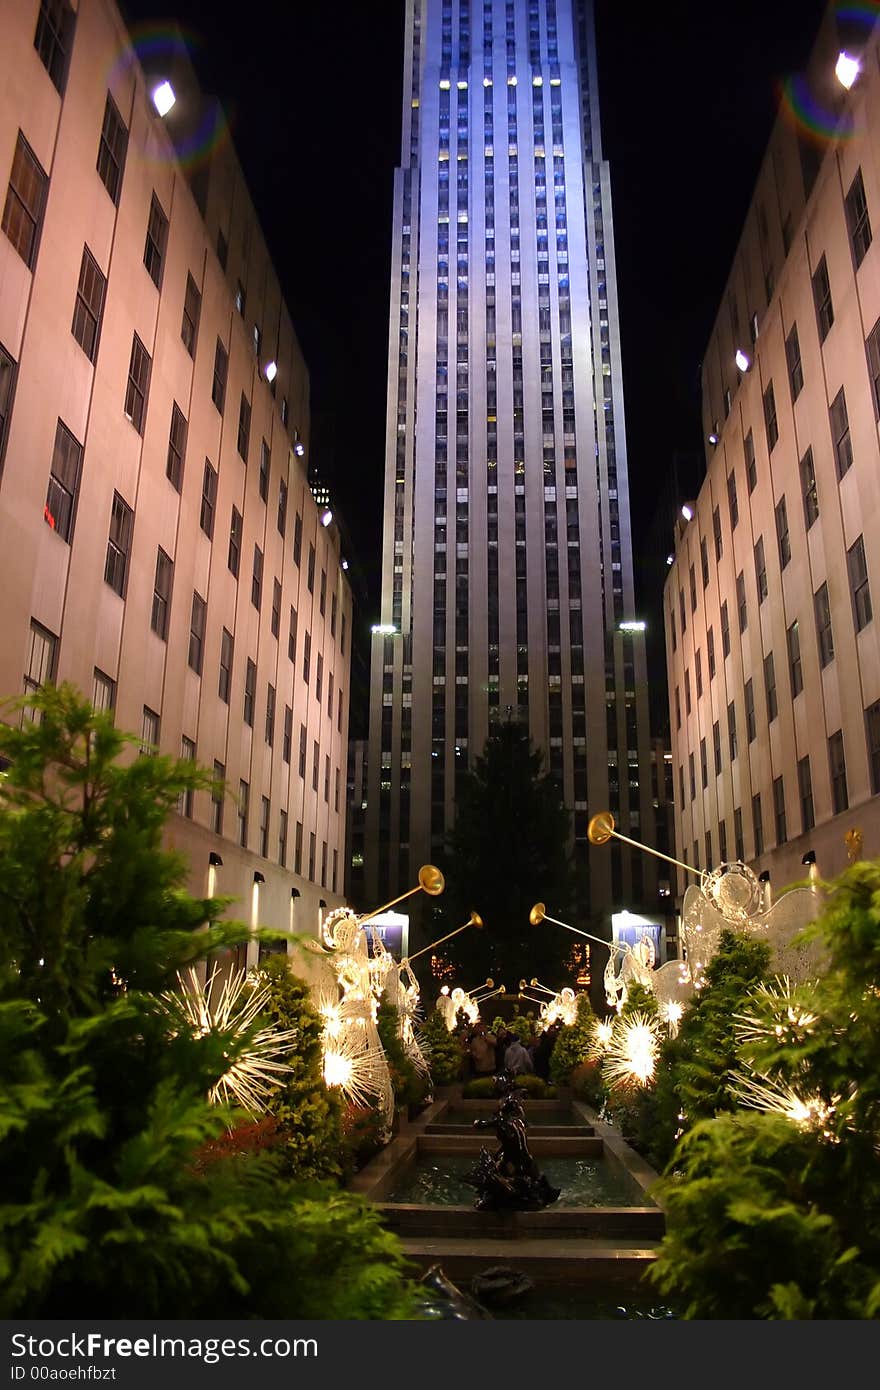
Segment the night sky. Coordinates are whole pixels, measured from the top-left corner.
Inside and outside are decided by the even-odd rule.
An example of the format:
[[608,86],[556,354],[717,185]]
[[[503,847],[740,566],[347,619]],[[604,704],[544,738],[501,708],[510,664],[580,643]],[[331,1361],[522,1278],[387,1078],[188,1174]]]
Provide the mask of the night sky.
[[[312,410],[328,418],[334,446],[336,500],[349,522],[371,590],[365,622],[378,618],[392,176],[399,158],[404,0],[265,0],[256,8],[202,0],[123,0],[131,23],[168,15],[200,37],[192,56],[204,88],[220,97],[232,121],[234,141],[311,371]],[[676,450],[700,451],[699,367],[774,117],[779,79],[803,68],[824,8],[823,0],[739,0],[734,7],[708,3],[625,4],[622,0],[596,0],[603,153],[611,165],[631,488],[637,558],[656,508],[657,484]]]

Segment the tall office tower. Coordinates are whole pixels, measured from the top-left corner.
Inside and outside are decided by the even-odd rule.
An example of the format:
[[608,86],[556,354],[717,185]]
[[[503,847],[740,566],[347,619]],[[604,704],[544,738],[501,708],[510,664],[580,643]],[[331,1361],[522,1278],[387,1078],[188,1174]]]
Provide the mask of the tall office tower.
[[880,853],[880,634],[873,605],[880,590],[880,529],[877,517],[880,399],[880,251],[872,230],[880,225],[880,180],[874,156],[880,136],[880,26],[871,27],[868,11],[828,10],[799,90],[801,106],[824,131],[796,125],[785,112],[774,126],[703,363],[703,420],[708,462],[706,478],[679,525],[664,595],[678,855],[703,868],[727,860],[746,860],[780,887],[801,878],[813,858],[826,878],[841,871],[857,847],[847,834],[859,830],[866,858]]
[[150,42],[140,59],[113,0],[19,0],[0,9],[0,660],[0,698],[31,690],[48,680],[70,680],[149,750],[195,759],[218,775],[218,788],[187,795],[168,825],[168,840],[188,855],[192,890],[234,896],[236,914],[277,928],[317,929],[319,902],[342,892],[351,597],[335,525],[323,527],[307,479],[308,372],[238,163],[214,104],[203,99],[181,43]]
[[624,832],[651,841],[653,835],[643,638],[620,627],[634,617],[629,505],[609,171],[601,153],[592,6],[589,0],[407,0],[402,155],[395,181],[381,624],[373,642],[367,828],[368,888],[381,899],[412,884],[420,864],[436,855],[454,819],[458,778],[481,752],[494,721],[512,718],[524,723],[572,809],[576,854],[591,870],[585,913],[644,903],[652,861],[613,848],[587,849],[587,815],[610,806]]

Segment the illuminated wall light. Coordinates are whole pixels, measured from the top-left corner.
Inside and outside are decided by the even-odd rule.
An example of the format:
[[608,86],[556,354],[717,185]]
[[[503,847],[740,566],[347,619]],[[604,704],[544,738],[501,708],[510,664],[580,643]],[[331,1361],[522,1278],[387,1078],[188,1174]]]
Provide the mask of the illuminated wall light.
[[684,520],[689,522],[693,517],[693,510],[686,504],[681,507],[681,515],[684,519]]
[[719,441],[719,437],[716,432],[711,432],[708,437],[708,441],[711,445],[716,446]]
[[442,90],[449,90],[451,85],[449,79],[441,79],[439,82],[439,88]]
[[667,566],[672,566],[674,562],[674,554],[668,554],[666,560]]
[[644,632],[646,629],[646,624],[644,620],[628,620],[620,622],[617,629],[622,632]]
[[541,75],[537,75],[533,77],[533,87],[541,87],[543,84],[543,79]]
[[507,78],[508,85],[513,86],[517,86],[517,79],[516,75],[512,75]]
[[458,90],[466,90],[468,86],[467,80],[461,80],[457,82],[457,86]]
[[388,624],[377,624],[371,626],[371,632],[375,635],[394,635],[399,631],[394,623]]
[[483,86],[486,88],[493,86],[493,79],[489,76],[485,76],[483,80]]
[[264,371],[265,378],[270,383],[274,381],[277,374],[277,363],[273,360],[266,364]]
[[555,77],[550,79],[550,86],[561,86],[561,78]]
[[735,363],[740,372],[746,372],[750,366],[750,359],[747,354],[738,348],[735,355]]
[[840,51],[835,67],[835,74],[838,80],[845,89],[850,89],[855,81],[861,69],[861,65],[859,60],[844,51]]
[[294,445],[294,451],[297,456],[302,457],[306,451],[303,442],[297,439]]
[[344,557],[341,561],[341,567],[343,571],[347,571],[349,567],[349,562]]
[[326,508],[321,515],[320,521],[322,526],[326,528],[330,525],[333,519],[333,514],[331,508]]
[[154,88],[151,95],[154,106],[160,117],[164,117],[176,103],[176,96],[170,82],[165,80]]

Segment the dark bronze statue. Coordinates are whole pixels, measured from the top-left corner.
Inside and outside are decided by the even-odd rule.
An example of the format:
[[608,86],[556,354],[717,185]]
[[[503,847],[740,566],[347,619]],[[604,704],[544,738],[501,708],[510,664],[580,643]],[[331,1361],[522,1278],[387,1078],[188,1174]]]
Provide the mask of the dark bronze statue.
[[477,1164],[464,1180],[478,1190],[474,1206],[479,1210],[536,1210],[544,1208],[558,1199],[561,1190],[552,1187],[539,1169],[529,1150],[526,1135],[527,1126],[523,1104],[525,1092],[518,1088],[514,1077],[502,1071],[494,1078],[499,1098],[498,1108],[492,1118],[474,1120],[474,1128],[494,1128],[500,1146],[494,1153],[485,1147],[481,1148]]

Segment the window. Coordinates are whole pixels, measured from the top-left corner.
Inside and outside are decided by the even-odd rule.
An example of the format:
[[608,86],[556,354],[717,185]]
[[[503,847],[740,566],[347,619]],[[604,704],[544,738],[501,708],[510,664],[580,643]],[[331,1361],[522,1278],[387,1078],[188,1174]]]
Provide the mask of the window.
[[776,845],[784,845],[787,841],[786,811],[783,776],[779,776],[773,780],[773,793]]
[[157,288],[161,288],[162,272],[167,242],[168,221],[154,192],[152,196],[144,252],[144,265]]
[[194,590],[192,601],[190,633],[188,657],[188,664],[198,675],[202,674],[203,657],[206,622],[206,601]]
[[297,628],[297,613],[295,608],[291,605],[289,615],[288,650],[288,657],[291,662],[295,662],[296,656]]
[[[178,813],[192,820],[194,808],[194,788],[190,785],[182,792],[178,802]],[[196,757],[196,742],[186,736],[182,736],[181,743],[181,761],[195,763]]]
[[727,486],[730,518],[731,530],[735,529],[738,523],[738,504],[735,475],[732,471],[727,478]]
[[248,819],[249,815],[249,785],[245,780],[240,780],[239,787],[238,816],[239,844],[243,847],[247,848]]
[[286,530],[287,498],[287,484],[283,478],[279,480],[279,492],[277,522],[277,527],[280,535],[284,538]]
[[880,700],[873,702],[865,711],[866,739],[869,765],[871,792],[875,795],[880,794]]
[[[56,636],[40,624],[32,620],[30,626],[30,634],[27,661],[24,676],[24,691],[26,695],[34,694],[43,684],[53,682],[55,678],[58,640]],[[25,718],[35,719],[31,711]]]
[[803,677],[799,637],[799,626],[796,619],[787,630],[787,648],[792,695],[794,699],[803,689]]
[[341,687],[338,692],[337,705],[337,730],[341,732],[342,720],[343,698],[343,693]]
[[834,321],[834,315],[830,285],[825,256],[823,256],[812,278],[813,293],[820,343],[824,341]]
[[160,730],[160,715],[144,705],[142,719],[142,730],[139,755],[143,756],[155,755],[158,749]]
[[81,472],[82,447],[59,418],[57,425],[44,514],[45,521],[67,544],[71,542],[74,524],[79,481]]
[[[218,473],[206,457],[204,467],[200,514],[200,527],[209,539],[213,539],[218,485]],[[235,571],[237,575],[237,563]]]
[[128,133],[112,97],[108,91],[96,165],[99,174],[114,204],[118,206],[127,148]]
[[698,701],[702,697],[703,691],[703,683],[702,668],[701,653],[698,648],[695,653],[695,665],[696,693]]
[[195,357],[197,339],[201,305],[201,294],[192,275],[188,272],[183,311],[181,334],[182,340],[190,356]]
[[706,739],[701,737],[700,744],[701,785],[704,790],[708,787],[708,764]]
[[230,699],[231,677],[234,648],[234,642],[233,635],[224,627],[222,631],[218,689],[218,694],[221,700],[228,704]]
[[315,697],[319,705],[321,704],[323,688],[323,655],[319,652],[317,656],[316,673]]
[[772,652],[764,657],[764,677],[768,723],[772,723],[778,713],[778,704],[774,657]]
[[211,810],[211,830],[218,835],[222,834],[224,797],[225,765],[214,759],[213,768],[212,803]]
[[855,543],[847,550],[847,564],[855,627],[858,633],[872,620],[872,608],[863,536],[859,536]]
[[827,583],[823,583],[820,588],[814,595],[814,608],[820,659],[820,665],[824,668],[834,659],[834,649],[829,597]]
[[315,560],[316,558],[314,545],[310,543],[309,550],[307,576],[307,586],[310,593],[314,593]]
[[715,554],[716,562],[720,561],[723,553],[723,544],[720,514],[720,509],[716,506],[713,510],[713,531]]
[[759,606],[767,596],[768,587],[763,540],[762,535],[756,543],[754,549],[754,556],[757,592],[758,593]]
[[302,866],[303,832],[303,824],[297,821],[295,835],[294,870],[297,874],[301,874]]
[[768,385],[763,397],[764,414],[768,451],[772,451],[778,439],[778,425],[774,390],[772,380]]
[[125,414],[139,434],[143,434],[145,413],[151,366],[151,359],[138,335],[134,333],[131,353],[124,407]]
[[228,241],[222,230],[218,228],[217,243],[217,256],[222,268],[226,271],[228,260]]
[[748,617],[744,581],[744,575],[742,570],[737,577],[736,584],[739,632],[742,634],[746,629],[748,624]]
[[307,738],[307,732],[305,724],[301,724],[300,729],[299,745],[298,774],[301,779],[305,780],[306,770]]
[[679,590],[679,608],[682,636],[686,632],[687,626],[685,602],[683,590]]
[[[335,638],[337,625],[337,615],[338,605],[337,596],[334,592],[331,596],[331,621],[330,623],[331,637]],[[2,427],[2,422],[0,422],[0,427]]]
[[167,639],[170,604],[173,580],[173,562],[160,546],[157,552],[157,557],[151,615],[151,629],[163,640]]
[[280,620],[281,600],[282,590],[280,582],[276,577],[273,582],[273,595],[271,615],[271,630],[274,637],[278,638],[280,630]]
[[252,728],[254,724],[256,685],[256,666],[253,660],[248,657],[246,667],[246,675],[244,693],[243,714],[244,722]]
[[322,618],[326,613],[326,596],[327,580],[326,571],[321,572],[319,591],[319,611]]
[[92,706],[98,712],[111,713],[115,706],[116,692],[116,682],[96,667],[93,674]]
[[329,803],[330,785],[330,760],[329,756],[325,756],[323,795],[325,802]]
[[753,682],[751,678],[745,682],[744,692],[745,702],[747,742],[751,743],[756,737],[756,717]]
[[714,769],[716,777],[721,774],[722,766],[721,735],[720,726],[720,721],[713,722],[713,747]]
[[28,268],[33,268],[44,207],[48,179],[21,133],[19,131],[2,220],[2,228]]
[[302,532],[302,516],[298,513],[295,518],[293,549],[293,561],[299,567],[301,560]]
[[317,792],[318,788],[319,769],[320,761],[319,746],[317,741],[313,741],[313,748],[312,777],[312,789]]
[[684,673],[685,687],[686,712],[688,716],[691,714],[692,709],[691,692],[690,677],[689,670],[686,669]]
[[706,537],[702,537],[700,543],[701,570],[702,578],[702,584],[705,591],[709,582],[709,566]]
[[689,789],[691,802],[695,799],[696,792],[695,767],[694,755],[691,751],[688,756],[689,770]]
[[732,701],[727,708],[729,744],[730,759],[733,761],[737,758],[737,737],[735,705]]
[[95,362],[106,286],[106,280],[88,249],[84,246],[71,330],[73,335],[90,361]]
[[67,0],[41,0],[34,41],[35,48],[57,91],[63,95],[72,43],[75,19]]
[[124,597],[125,593],[133,518],[132,510],[120,495],[114,491],[110,522],[107,552],[105,563],[105,580],[119,596]]
[[216,342],[212,386],[212,401],[222,415],[224,409],[228,367],[228,354],[219,337]]
[[784,570],[791,558],[790,538],[786,502],[784,495],[776,505],[775,512],[776,530],[778,546],[780,569]]
[[287,851],[288,825],[288,812],[282,809],[279,814],[279,826],[278,857],[279,863],[282,867],[286,867]]
[[259,610],[261,606],[263,567],[263,553],[256,544],[254,547],[251,602]]
[[752,796],[752,808],[753,828],[755,851],[755,856],[760,856],[764,850],[764,843],[762,817],[761,798],[759,793]]
[[753,434],[750,429],[744,439],[744,456],[748,489],[750,495],[753,492],[757,481],[757,470]]
[[680,730],[682,721],[681,716],[680,688],[676,685],[675,691],[676,728]]
[[246,302],[246,290],[241,281],[237,281],[234,299],[236,309],[243,317],[245,312]]
[[742,812],[741,808],[734,808],[734,831],[735,851],[738,861],[744,861],[744,842],[742,820]]
[[180,493],[181,487],[187,428],[187,422],[176,402],[174,402],[169,433],[169,443],[166,464],[166,475],[176,490]]
[[2,467],[4,447],[7,433],[7,428],[11,406],[15,376],[16,363],[0,345],[0,467]]
[[708,666],[710,681],[715,678],[716,669],[714,629],[711,625],[707,633],[707,652]]
[[799,463],[806,530],[810,529],[819,515],[819,509],[817,489],[812,452],[809,447]]
[[310,880],[314,881],[315,875],[315,860],[316,836],[314,832],[310,832],[309,839],[308,876]]
[[839,730],[828,739],[829,764],[830,768],[833,814],[839,814],[848,809],[848,796],[843,738],[842,731]]
[[237,444],[238,451],[243,460],[247,463],[251,412],[251,406],[243,391],[240,400],[240,410],[238,427]]
[[792,403],[794,403],[802,390],[804,382],[802,363],[797,328],[795,323],[791,329],[785,342],[785,347],[790,389]]
[[810,757],[806,755],[798,761],[797,768],[799,796],[800,801],[802,832],[805,833],[814,827],[815,823],[811,777]]
[[270,471],[270,450],[265,438],[261,442],[259,474],[259,491],[262,499],[265,503],[268,498]]
[[852,465],[853,457],[847,410],[844,389],[840,389],[830,408],[830,421],[832,437],[834,445],[838,480],[842,479]]
[[238,578],[239,572],[243,525],[242,514],[233,506],[231,516],[228,555],[228,567],[235,577]]
[[311,634],[307,631],[304,635],[303,662],[302,669],[302,679],[308,686],[310,678]]
[[719,858],[722,863],[727,862],[727,829],[726,822],[722,820],[719,824],[718,828],[719,846]]
[[291,706],[285,706],[284,714],[283,729],[282,751],[283,761],[289,764],[291,760],[292,740],[292,731],[293,711]]
[[845,199],[846,217],[855,269],[860,266],[871,244],[872,234],[861,170],[859,167]]
[[722,643],[722,654],[725,659],[730,653],[730,637],[728,607],[726,599],[721,605],[720,616],[720,620]]
[[265,741],[270,747],[274,746],[275,710],[276,706],[276,690],[271,684],[267,686],[267,695],[265,729]]

